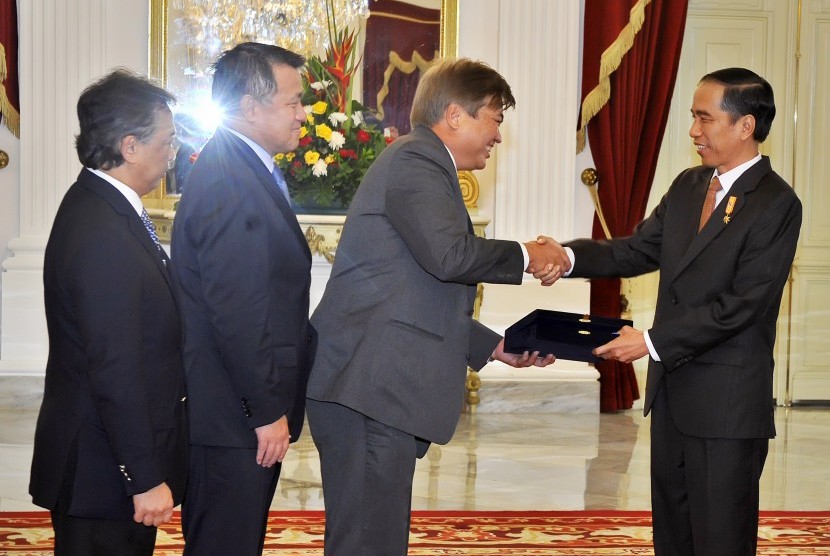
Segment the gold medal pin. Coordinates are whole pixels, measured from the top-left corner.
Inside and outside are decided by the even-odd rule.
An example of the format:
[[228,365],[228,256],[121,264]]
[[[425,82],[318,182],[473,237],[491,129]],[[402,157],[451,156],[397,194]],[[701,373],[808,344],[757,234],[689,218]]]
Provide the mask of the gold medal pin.
[[730,196],[727,205],[725,209],[725,215],[723,219],[724,224],[728,224],[730,222],[732,213],[737,199],[735,196]]

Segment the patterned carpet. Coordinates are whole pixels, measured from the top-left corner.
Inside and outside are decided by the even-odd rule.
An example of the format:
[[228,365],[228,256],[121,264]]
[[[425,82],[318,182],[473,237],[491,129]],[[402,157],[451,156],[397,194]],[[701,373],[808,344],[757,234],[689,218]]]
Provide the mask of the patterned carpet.
[[[648,556],[652,555],[650,512],[611,511],[501,512],[422,512],[413,512],[410,556],[460,555],[483,556],[584,556]],[[830,512],[762,512],[758,554],[764,556],[830,555]],[[269,556],[322,556],[324,521],[321,511],[304,512],[272,512],[264,555]],[[52,534],[48,513],[43,512],[2,512],[0,516],[0,556],[46,556],[51,554]],[[177,514],[174,523],[160,529],[155,556],[181,555],[182,539]]]

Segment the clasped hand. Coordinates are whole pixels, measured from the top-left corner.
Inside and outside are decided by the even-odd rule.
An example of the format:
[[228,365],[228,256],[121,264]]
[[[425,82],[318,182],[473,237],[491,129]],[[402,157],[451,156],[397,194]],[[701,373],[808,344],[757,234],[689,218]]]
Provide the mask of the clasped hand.
[[536,240],[524,244],[527,250],[530,261],[526,272],[530,273],[536,278],[540,280],[543,286],[550,286],[571,269],[571,262],[564,248],[552,238],[540,235]]

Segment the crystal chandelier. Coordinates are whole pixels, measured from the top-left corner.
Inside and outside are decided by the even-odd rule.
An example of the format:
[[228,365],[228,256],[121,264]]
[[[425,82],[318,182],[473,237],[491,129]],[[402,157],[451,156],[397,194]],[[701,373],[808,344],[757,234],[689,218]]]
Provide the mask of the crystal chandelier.
[[252,41],[278,45],[306,56],[320,53],[327,46],[328,38],[326,11],[327,2],[333,11],[338,27],[349,28],[357,26],[359,17],[368,17],[368,0],[171,0],[169,13],[178,45],[187,49],[188,67],[182,68],[187,75],[202,75],[221,52],[241,42]]

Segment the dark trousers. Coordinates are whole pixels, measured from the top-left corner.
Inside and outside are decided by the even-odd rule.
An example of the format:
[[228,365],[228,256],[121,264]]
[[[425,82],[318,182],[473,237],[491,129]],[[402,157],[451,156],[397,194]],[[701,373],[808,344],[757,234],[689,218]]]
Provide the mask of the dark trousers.
[[142,525],[136,522],[74,517],[59,508],[51,512],[52,523],[55,534],[54,544],[55,548],[54,552],[55,556],[152,556],[156,538],[156,527]]
[[185,541],[184,556],[258,556],[263,552],[268,513],[276,487],[281,467],[279,463],[270,468],[263,468],[256,463],[256,449],[243,449],[192,445],[190,451],[190,472],[187,492],[182,508],[182,524]]
[[320,457],[326,518],[324,555],[329,556],[406,556],[408,547],[412,485],[416,459],[425,453],[428,443],[399,430],[387,426],[339,404],[308,400],[306,408],[310,430]]
[[759,503],[759,482],[768,450],[768,439],[713,439],[688,436],[679,431],[670,416],[664,384],[655,400],[651,415],[651,477],[653,524],[655,556],[752,556],[756,555]]

